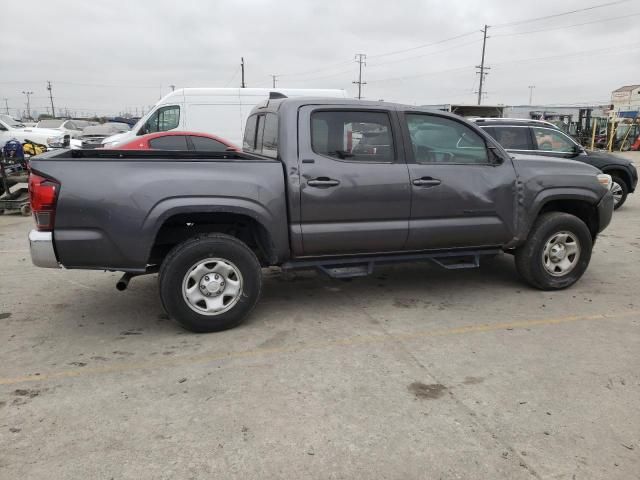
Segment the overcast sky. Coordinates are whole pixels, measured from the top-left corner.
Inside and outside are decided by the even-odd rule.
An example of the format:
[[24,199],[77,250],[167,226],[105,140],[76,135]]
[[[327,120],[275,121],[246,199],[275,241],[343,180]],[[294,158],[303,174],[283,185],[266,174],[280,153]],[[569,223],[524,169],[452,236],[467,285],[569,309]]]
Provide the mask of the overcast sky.
[[612,90],[626,84],[640,83],[640,0],[632,0],[587,11],[526,23],[520,21],[611,2],[606,0],[538,0],[531,2],[505,0],[370,0],[312,1],[308,0],[252,1],[156,0],[120,1],[4,0],[0,55],[0,98],[7,98],[12,115],[26,107],[23,91],[33,91],[31,108],[43,114],[48,103],[46,80],[52,80],[56,108],[67,107],[71,112],[107,114],[146,109],[169,91],[169,85],[213,87],[240,86],[239,59],[245,57],[247,87],[271,87],[271,74],[279,75],[277,86],[303,88],[343,88],[355,96],[357,72],[354,54],[366,53],[364,97],[412,104],[475,103],[478,78],[474,66],[480,63],[483,24],[490,24],[485,63],[492,68],[486,79],[486,104],[528,104],[530,85],[534,85],[534,104],[607,103]]

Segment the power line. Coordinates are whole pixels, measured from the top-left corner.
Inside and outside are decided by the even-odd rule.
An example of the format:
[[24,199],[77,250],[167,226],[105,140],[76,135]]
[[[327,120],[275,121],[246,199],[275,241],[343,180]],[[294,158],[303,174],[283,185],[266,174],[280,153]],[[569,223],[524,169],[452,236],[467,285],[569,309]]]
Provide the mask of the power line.
[[[526,58],[514,59],[497,63],[493,61],[493,66],[500,65],[506,65],[514,63],[533,61],[540,61],[558,58],[578,56],[586,54],[591,54],[608,53],[611,55],[624,54],[628,54],[627,47],[640,47],[640,43],[631,43],[595,50],[586,50],[574,52],[567,54],[558,55],[543,57]],[[460,71],[466,71],[474,65],[468,65],[449,69],[427,72],[407,76],[386,78],[369,80],[368,83],[375,83],[409,79]]]
[[362,68],[363,64],[366,65],[366,58],[367,58],[366,54],[359,53],[354,56],[356,60],[359,65],[359,71],[358,80],[351,83],[358,85],[358,99],[361,99],[362,90],[362,86],[367,83],[362,81]]
[[541,57],[535,57],[515,59],[499,62],[493,62],[494,66],[504,65],[508,64],[533,61],[546,60],[557,58],[561,58],[577,56],[588,54],[592,55],[598,53],[611,52],[609,51],[624,53],[628,53],[628,51],[621,50],[627,47],[636,47],[640,46],[640,43],[632,43],[630,44],[617,45],[614,47],[607,47],[602,49],[577,51],[565,54]]
[[400,50],[374,55],[370,55],[369,58],[376,58],[393,55],[406,52],[429,47],[437,45],[472,35],[477,33],[477,31],[473,31],[462,34],[452,37],[438,41],[420,45]]
[[564,29],[568,28],[577,27],[599,23],[604,23],[610,21],[637,16],[640,15],[640,13],[634,13],[632,14],[614,17],[576,24],[554,27],[542,29],[519,32],[510,33],[493,35],[493,37],[506,37],[522,35]]
[[228,87],[233,81],[238,73],[241,67],[238,65],[233,74],[231,78],[225,83],[224,88]]
[[394,60],[387,61],[379,63],[367,64],[367,68],[374,68],[385,65],[390,64],[397,63],[409,60],[413,60],[443,53],[470,45],[479,43],[482,40],[475,40],[459,44],[452,47],[427,53],[403,58]]
[[445,73],[450,73],[460,71],[465,71],[469,69],[474,67],[474,65],[466,65],[468,66],[457,67],[450,69],[435,71],[427,72],[419,74],[412,75],[399,77],[394,77],[379,79],[369,80],[368,83],[377,83],[416,78]]
[[286,73],[277,75],[282,77],[297,76],[306,75],[312,73],[322,72],[323,71],[330,70],[339,66],[343,66],[352,63],[352,59],[347,61],[343,61],[338,63],[328,65],[324,67],[300,72]]
[[329,78],[347,74],[351,75],[353,73],[353,69],[349,67],[349,69],[342,70],[337,72],[325,75],[313,77],[306,78],[302,79],[290,80],[290,82],[299,83],[304,83],[321,79]]
[[605,3],[583,8],[545,16],[522,20],[516,21],[493,25],[494,28],[500,28],[510,26],[518,25],[535,22],[568,15],[580,12],[592,10],[609,6],[628,2],[629,0],[619,0],[611,2]]

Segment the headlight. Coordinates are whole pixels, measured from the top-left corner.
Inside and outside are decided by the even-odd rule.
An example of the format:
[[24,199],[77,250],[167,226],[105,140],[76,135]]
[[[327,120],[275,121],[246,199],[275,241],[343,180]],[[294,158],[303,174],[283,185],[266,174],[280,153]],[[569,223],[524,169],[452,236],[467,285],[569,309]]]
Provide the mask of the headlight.
[[64,136],[61,136],[57,137],[51,137],[47,138],[46,142],[49,147],[55,148],[59,148],[63,146],[64,138]]
[[597,177],[599,183],[604,186],[609,190],[611,190],[612,186],[612,178],[610,175],[606,174],[598,174]]

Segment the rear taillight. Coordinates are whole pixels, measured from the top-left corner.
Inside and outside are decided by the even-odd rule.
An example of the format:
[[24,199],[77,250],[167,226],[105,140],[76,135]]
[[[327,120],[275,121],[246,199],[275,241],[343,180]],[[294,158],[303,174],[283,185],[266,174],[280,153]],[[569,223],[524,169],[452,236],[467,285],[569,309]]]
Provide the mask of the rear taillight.
[[31,209],[33,213],[37,229],[41,231],[49,231],[53,229],[57,196],[59,190],[60,184],[53,180],[31,173],[29,176],[29,192]]

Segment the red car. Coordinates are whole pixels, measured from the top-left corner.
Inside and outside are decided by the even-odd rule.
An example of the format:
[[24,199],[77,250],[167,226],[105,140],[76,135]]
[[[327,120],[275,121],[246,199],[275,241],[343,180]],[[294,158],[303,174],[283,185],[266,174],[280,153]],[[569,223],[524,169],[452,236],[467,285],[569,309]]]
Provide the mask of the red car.
[[217,136],[198,132],[185,132],[171,131],[169,132],[158,132],[140,136],[123,144],[105,148],[128,150],[154,150],[201,151],[218,152],[231,151],[239,151],[242,149],[228,141]]

